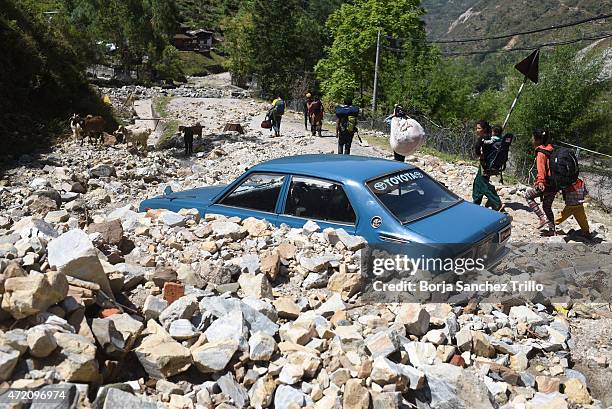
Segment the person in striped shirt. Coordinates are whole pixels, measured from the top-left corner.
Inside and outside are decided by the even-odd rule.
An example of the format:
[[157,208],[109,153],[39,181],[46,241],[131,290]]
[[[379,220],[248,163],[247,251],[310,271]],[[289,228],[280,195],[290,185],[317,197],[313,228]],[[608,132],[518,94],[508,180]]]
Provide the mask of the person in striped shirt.
[[578,178],[574,184],[562,190],[565,206],[558,218],[554,221],[557,226],[573,215],[580,227],[581,233],[587,238],[591,237],[589,225],[584,208],[584,204],[588,191],[586,185],[582,179]]

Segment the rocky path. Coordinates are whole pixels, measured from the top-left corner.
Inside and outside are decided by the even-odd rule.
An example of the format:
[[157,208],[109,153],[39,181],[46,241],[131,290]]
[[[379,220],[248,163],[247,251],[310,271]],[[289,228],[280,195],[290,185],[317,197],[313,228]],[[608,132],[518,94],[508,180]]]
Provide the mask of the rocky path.
[[[611,318],[605,305],[590,303],[551,304],[548,295],[537,294],[526,303],[513,299],[481,304],[464,299],[452,304],[363,303],[360,267],[362,240],[309,223],[300,229],[275,228],[262,220],[201,216],[194,210],[136,212],[141,199],[161,194],[168,184],[176,190],[231,182],[248,167],[270,158],[307,153],[329,153],[336,150],[335,138],[305,136],[301,114],[285,114],[281,138],[273,138],[259,128],[267,105],[249,98],[230,98],[235,91],[222,76],[193,82],[188,89],[178,90],[168,108],[171,118],[186,124],[201,122],[205,128],[194,157],[184,158],[180,144],[138,155],[123,146],[80,146],[67,140],[49,152],[25,155],[2,173],[0,184],[0,388],[62,388],[69,394],[65,407],[208,409],[232,409],[254,407],[334,409],[375,408],[497,408],[510,409],[605,408],[610,404]],[[548,265],[556,272],[586,272],[599,281],[571,287],[577,296],[590,288],[610,288],[610,218],[594,209],[588,211],[599,240],[583,243],[571,240],[566,254],[550,252],[564,244],[563,237],[541,238],[521,196],[526,186],[513,185],[499,189],[513,219],[513,254],[504,265],[524,275]],[[435,157],[418,153],[409,160],[467,199],[476,169],[468,163],[447,163]],[[391,157],[390,152],[354,144],[355,154]],[[227,121],[244,125],[245,135],[221,131]],[[180,96],[192,93],[220,98]],[[535,242],[541,246],[534,250],[524,244]],[[141,90],[148,97],[158,91]]]

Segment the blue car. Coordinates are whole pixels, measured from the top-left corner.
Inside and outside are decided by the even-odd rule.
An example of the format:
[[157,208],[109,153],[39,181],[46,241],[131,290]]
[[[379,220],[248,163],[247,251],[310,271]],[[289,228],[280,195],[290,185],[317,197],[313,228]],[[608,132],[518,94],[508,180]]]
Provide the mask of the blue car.
[[166,191],[164,195],[145,200],[140,204],[140,211],[162,208],[177,211],[183,208],[197,208],[202,215],[213,213],[243,218],[252,217],[264,219],[275,225],[286,224],[299,229],[310,219],[323,228],[341,228],[350,234],[364,237],[370,246],[403,245],[412,243],[434,247],[440,245],[453,247],[454,256],[498,253],[510,236],[511,220],[509,216],[465,201],[415,166],[405,163],[377,158],[346,155],[328,155],[322,154],[287,157],[268,161],[254,166],[229,185],[204,187],[180,192]]

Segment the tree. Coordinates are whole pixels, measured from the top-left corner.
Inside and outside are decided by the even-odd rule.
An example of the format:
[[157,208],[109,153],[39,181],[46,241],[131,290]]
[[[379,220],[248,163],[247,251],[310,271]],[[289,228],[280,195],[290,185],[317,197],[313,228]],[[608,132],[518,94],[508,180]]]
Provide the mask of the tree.
[[[377,35],[380,30],[384,45],[388,44],[387,35],[396,38],[417,40],[426,38],[423,24],[418,18],[425,13],[418,0],[356,0],[353,4],[346,3],[330,15],[326,25],[333,37],[333,43],[326,50],[327,57],[317,63],[316,71],[327,100],[337,101],[348,95],[359,93],[361,105],[367,103],[369,99],[364,93],[371,88],[374,69]],[[381,55],[383,62],[382,67],[386,65],[390,69],[397,68],[397,58],[383,48]],[[385,83],[381,82],[381,93],[385,88]]]

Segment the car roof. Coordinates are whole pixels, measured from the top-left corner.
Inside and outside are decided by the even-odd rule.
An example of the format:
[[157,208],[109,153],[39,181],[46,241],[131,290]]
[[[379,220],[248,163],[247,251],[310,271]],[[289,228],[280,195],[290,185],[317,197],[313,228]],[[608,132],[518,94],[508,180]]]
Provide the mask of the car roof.
[[284,157],[264,162],[253,167],[250,171],[289,173],[305,175],[343,182],[353,181],[358,182],[364,182],[376,177],[408,169],[415,169],[413,165],[407,163],[372,157],[349,155],[321,154],[310,154]]

